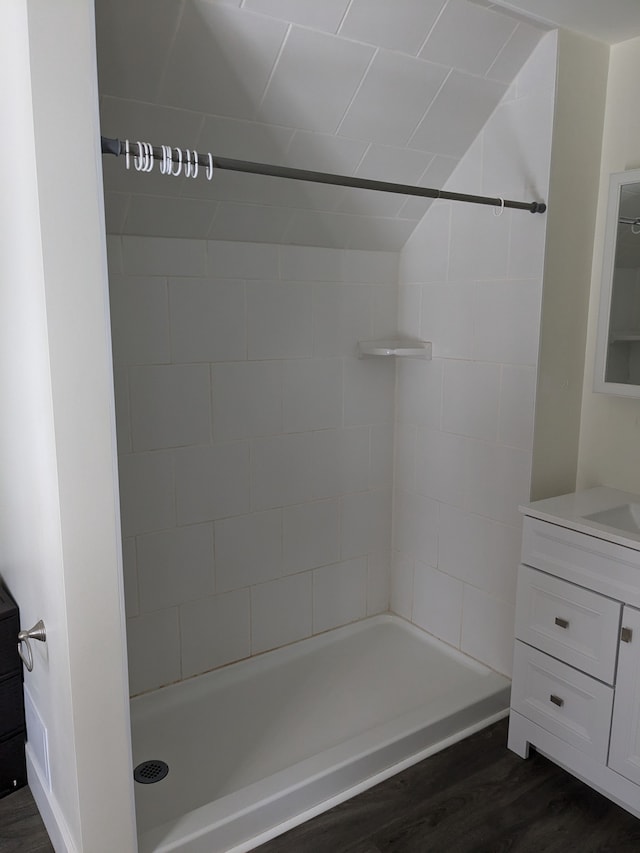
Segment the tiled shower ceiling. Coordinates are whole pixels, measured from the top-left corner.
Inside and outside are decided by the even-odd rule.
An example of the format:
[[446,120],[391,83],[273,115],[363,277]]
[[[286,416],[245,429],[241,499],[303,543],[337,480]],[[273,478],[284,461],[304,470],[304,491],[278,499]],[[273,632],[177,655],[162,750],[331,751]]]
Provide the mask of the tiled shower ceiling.
[[[544,31],[524,21],[464,0],[95,0],[102,134],[188,148],[219,156],[440,188],[487,120]],[[126,171],[122,158],[103,157],[108,232],[116,233],[393,250],[400,249],[428,207],[429,200],[252,175],[218,171],[212,181]]]

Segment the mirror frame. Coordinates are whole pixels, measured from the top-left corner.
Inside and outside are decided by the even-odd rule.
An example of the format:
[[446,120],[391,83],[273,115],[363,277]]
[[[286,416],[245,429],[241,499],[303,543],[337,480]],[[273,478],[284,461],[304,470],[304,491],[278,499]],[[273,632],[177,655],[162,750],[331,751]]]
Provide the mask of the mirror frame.
[[593,388],[595,392],[628,397],[640,397],[640,385],[629,384],[606,381],[605,376],[609,339],[609,329],[618,224],[621,190],[624,185],[640,183],[640,169],[612,173],[610,177],[602,271],[599,311],[598,317]]

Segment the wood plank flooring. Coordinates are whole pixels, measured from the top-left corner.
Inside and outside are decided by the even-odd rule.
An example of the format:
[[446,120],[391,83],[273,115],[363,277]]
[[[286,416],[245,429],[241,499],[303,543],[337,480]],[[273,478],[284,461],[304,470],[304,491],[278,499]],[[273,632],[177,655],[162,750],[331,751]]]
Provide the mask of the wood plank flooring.
[[640,821],[537,754],[524,761],[506,749],[507,725],[506,719],[428,759],[260,847],[255,853],[426,853],[574,853],[638,853],[640,849]]
[[54,849],[50,841],[30,791],[28,787],[24,787],[6,797],[0,799],[0,853],[53,853]]
[[[506,719],[426,760],[257,849],[256,853],[640,853],[640,822],[536,753],[525,762],[506,749],[507,723]],[[0,853],[49,853],[53,851],[28,788],[0,800]]]

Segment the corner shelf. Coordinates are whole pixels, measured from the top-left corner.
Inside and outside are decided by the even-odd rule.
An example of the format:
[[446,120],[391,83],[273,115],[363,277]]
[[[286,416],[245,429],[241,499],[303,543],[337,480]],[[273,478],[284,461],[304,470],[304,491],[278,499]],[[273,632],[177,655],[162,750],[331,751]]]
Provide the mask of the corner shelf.
[[378,340],[358,341],[358,357],[371,357],[388,356],[417,358],[425,360],[431,360],[432,356],[432,343],[415,339],[382,339]]

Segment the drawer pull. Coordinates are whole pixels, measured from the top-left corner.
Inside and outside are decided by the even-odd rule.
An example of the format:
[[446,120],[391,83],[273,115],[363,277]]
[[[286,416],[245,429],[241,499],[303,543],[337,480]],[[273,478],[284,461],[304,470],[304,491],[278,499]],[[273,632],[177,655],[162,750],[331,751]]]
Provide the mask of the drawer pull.
[[564,704],[564,700],[558,696],[554,694],[551,694],[549,698],[551,702],[561,708]]
[[630,643],[632,639],[632,629],[627,627],[622,627],[621,632],[620,638],[622,642]]
[[559,617],[555,617],[555,624],[560,627],[566,630],[569,626],[569,621],[563,618]]

